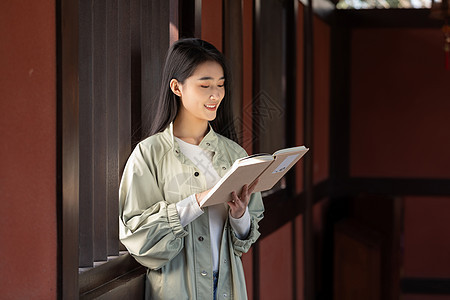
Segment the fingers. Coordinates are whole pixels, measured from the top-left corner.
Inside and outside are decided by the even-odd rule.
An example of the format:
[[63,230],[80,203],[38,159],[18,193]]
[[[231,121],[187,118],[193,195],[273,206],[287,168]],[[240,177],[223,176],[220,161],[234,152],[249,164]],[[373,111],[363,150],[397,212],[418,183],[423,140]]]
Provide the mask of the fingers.
[[230,213],[233,218],[239,219],[245,212],[247,203],[242,200],[242,195],[240,199],[234,190],[231,194],[231,201],[227,202],[230,208]]
[[240,200],[235,191],[233,191],[232,194],[232,202],[236,202],[235,203]]
[[231,194],[231,199],[232,200],[227,203],[232,207],[243,206],[247,206],[251,195],[256,187],[259,181],[258,177],[251,185],[245,184],[242,188],[241,193],[239,198],[234,190]]

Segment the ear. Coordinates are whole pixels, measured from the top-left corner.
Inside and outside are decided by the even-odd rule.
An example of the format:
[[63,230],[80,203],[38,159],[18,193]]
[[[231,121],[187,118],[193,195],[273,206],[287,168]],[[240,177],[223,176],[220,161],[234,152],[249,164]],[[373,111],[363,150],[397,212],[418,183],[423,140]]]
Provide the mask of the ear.
[[170,82],[170,87],[173,93],[178,96],[181,97],[182,94],[181,91],[179,82],[175,79],[172,79]]

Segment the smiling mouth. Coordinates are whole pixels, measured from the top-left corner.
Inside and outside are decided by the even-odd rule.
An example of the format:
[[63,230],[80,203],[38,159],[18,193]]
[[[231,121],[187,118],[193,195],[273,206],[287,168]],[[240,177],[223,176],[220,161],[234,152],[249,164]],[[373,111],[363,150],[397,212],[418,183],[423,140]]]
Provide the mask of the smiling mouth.
[[204,106],[209,110],[215,110],[217,108],[217,104],[211,105],[209,105],[205,104]]

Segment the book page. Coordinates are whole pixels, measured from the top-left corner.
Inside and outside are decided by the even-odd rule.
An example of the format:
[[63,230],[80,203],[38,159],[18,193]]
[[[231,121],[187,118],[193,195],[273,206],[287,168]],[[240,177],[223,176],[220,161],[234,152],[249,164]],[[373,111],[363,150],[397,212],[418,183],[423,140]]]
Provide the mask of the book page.
[[273,174],[285,171],[287,168],[300,154],[295,154],[297,155],[291,155],[284,159],[275,169],[272,173]]
[[303,146],[298,147],[290,148],[275,152],[276,153],[274,162],[268,167],[260,177],[260,180],[255,189],[255,192],[262,191],[270,190],[295,164],[309,149]]

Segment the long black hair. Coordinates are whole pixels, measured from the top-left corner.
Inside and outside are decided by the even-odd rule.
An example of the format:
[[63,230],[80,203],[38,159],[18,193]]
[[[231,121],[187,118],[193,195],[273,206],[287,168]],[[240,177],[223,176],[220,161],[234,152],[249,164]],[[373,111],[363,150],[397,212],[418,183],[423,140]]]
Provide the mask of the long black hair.
[[214,131],[224,136],[237,142],[232,111],[231,94],[230,88],[231,82],[230,74],[223,54],[216,49],[213,45],[200,39],[191,38],[181,39],[172,44],[168,51],[162,75],[155,119],[153,120],[149,135],[152,135],[165,130],[169,124],[175,120],[181,104],[181,99],[173,93],[170,87],[170,82],[173,78],[182,83],[194,73],[195,69],[201,64],[208,61],[213,61],[219,63],[223,69],[225,80],[224,85],[225,91],[225,95],[217,112],[216,118],[210,123]]

